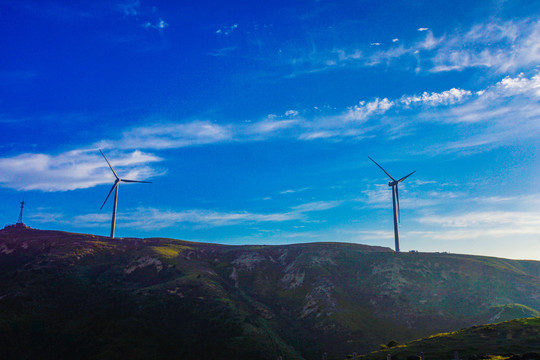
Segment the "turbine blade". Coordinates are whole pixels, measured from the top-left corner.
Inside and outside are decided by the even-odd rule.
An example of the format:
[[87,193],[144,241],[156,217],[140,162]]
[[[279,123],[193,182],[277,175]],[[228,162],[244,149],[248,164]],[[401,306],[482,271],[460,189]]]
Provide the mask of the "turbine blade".
[[102,209],[105,204],[113,191],[118,185],[119,182],[117,180],[114,185],[112,187],[105,200],[102,205],[100,209]]
[[367,157],[376,164],[382,171],[394,181],[396,180],[381,166],[370,157]]
[[400,222],[400,208],[399,195],[398,186],[396,183],[395,188],[397,204],[398,220],[399,224]]
[[109,166],[116,178],[116,179],[120,179],[119,178],[117,174],[113,168],[104,154],[100,148],[99,150]]
[[416,172],[416,170],[411,173],[398,180],[398,183],[403,181],[404,180],[408,177]]
[[121,182],[134,183],[150,183],[152,182],[144,181],[130,180],[124,179],[120,179]]

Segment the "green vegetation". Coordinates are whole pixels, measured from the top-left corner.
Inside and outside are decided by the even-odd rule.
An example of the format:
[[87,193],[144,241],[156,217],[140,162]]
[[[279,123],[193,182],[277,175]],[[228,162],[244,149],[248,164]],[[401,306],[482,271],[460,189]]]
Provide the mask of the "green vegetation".
[[164,257],[169,258],[174,258],[178,256],[182,251],[192,249],[188,246],[178,245],[172,244],[170,244],[166,246],[153,246],[152,248],[155,252]]
[[227,246],[158,238],[140,239],[110,239],[100,236],[28,229],[20,232],[0,231],[0,348],[5,359],[62,358],[112,359],[220,358],[251,359],[320,359],[323,352],[328,353],[328,359],[343,359],[354,351],[360,354],[375,350],[384,343],[387,351],[401,351],[410,345],[397,345],[435,333],[448,332],[447,336],[456,336],[455,330],[478,324],[537,315],[540,304],[540,262],[511,260],[451,254],[395,253],[389,249],[355,244],[321,243],[278,246]]
[[[385,360],[389,353],[393,359],[404,359],[424,353],[425,359],[453,359],[455,350],[462,359],[474,358],[483,359],[518,359],[517,355],[535,352],[540,353],[540,317],[511,320],[501,323],[478,326],[458,331],[437,334],[396,347],[390,347],[362,356],[358,356],[359,360]],[[532,353],[530,359],[535,359]]]
[[491,307],[486,314],[482,315],[485,318],[489,317],[490,320],[500,322],[513,319],[520,318],[536,317],[540,317],[540,312],[528,306],[523,305],[519,304],[505,304]]

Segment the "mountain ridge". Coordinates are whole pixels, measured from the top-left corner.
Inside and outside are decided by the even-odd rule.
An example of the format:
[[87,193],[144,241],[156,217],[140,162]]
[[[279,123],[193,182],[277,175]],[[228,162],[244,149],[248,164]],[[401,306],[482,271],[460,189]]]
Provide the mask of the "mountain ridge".
[[[319,359],[321,353],[327,352],[330,358],[343,358],[354,351],[360,353],[375,350],[379,344],[393,340],[404,341],[487,322],[501,310],[493,307],[517,304],[519,309],[529,308],[534,311],[540,308],[540,262],[440,253],[396,253],[388,248],[339,242],[278,245],[226,245],[159,238],[121,238],[112,240],[104,236],[28,229],[20,232],[0,230],[0,278],[6,285],[0,295],[0,304],[10,303],[5,309],[18,308],[11,302],[22,298],[29,309],[56,301],[62,294],[51,293],[49,281],[60,275],[59,286],[75,302],[94,288],[109,297],[159,312],[167,310],[188,322],[192,328],[199,328],[199,320],[218,329],[226,324],[232,328],[219,336],[224,352],[235,352],[234,345],[241,341],[245,350],[237,358],[257,356],[262,359],[274,359],[280,355],[287,359]],[[53,316],[54,311],[18,309],[12,324],[30,318],[41,321]],[[74,320],[68,317],[54,331],[61,331],[67,324],[85,333],[98,325],[74,325]],[[198,351],[215,351],[203,345],[205,329],[199,329],[201,338],[189,346]],[[129,321],[156,321],[137,311],[133,316],[125,315]],[[109,310],[107,305],[95,305],[97,315]],[[164,326],[179,334],[185,334],[166,320]],[[74,283],[82,294],[71,294],[68,285]],[[66,304],[68,310],[85,312],[76,304]],[[49,294],[38,302],[33,292]],[[195,309],[205,314],[200,320]],[[88,322],[92,324],[93,314],[88,314]],[[3,331],[10,332],[4,320]],[[510,316],[521,311],[506,311]],[[113,316],[109,322],[120,321]]]

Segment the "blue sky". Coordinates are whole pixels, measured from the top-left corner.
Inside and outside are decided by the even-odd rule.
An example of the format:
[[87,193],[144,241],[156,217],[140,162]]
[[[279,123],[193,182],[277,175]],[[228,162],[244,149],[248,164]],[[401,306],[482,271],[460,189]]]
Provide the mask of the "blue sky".
[[528,1],[276,1],[272,2],[210,1],[1,1],[0,5],[0,139],[0,218],[5,225],[17,221],[19,201],[26,200],[25,223],[32,227],[108,235],[112,202],[99,209],[115,179],[98,151],[101,147],[121,177],[149,181],[153,184],[121,184],[116,236],[163,237],[231,244],[277,244],[319,241],[341,241],[393,247],[391,195],[385,174],[368,159],[370,155],[396,178],[418,170],[401,185],[401,250],[440,251],[540,260],[540,146],[540,3]]

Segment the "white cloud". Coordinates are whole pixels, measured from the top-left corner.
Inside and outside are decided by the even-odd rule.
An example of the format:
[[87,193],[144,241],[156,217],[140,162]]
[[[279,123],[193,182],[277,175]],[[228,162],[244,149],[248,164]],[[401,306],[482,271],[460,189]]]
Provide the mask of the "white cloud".
[[[241,211],[237,212],[225,212],[196,209],[182,211],[164,210],[148,207],[140,207],[119,212],[116,217],[121,226],[146,230],[157,230],[168,227],[190,224],[199,227],[208,227],[231,226],[240,224],[274,222],[299,221],[308,221],[307,213],[328,210],[338,206],[342,202],[336,201],[322,201],[298,205],[285,212],[264,214]],[[32,214],[32,220],[37,222],[46,223],[51,222],[68,224],[81,227],[94,227],[105,226],[110,223],[110,214],[106,212],[80,215],[68,219],[62,214],[46,212]]]
[[[65,191],[92,187],[96,185],[113,182],[113,175],[97,149],[91,150],[75,150],[54,155],[28,153],[12,157],[0,158],[0,167],[2,171],[0,175],[0,182],[2,186],[19,190]],[[159,175],[156,171],[145,164],[161,161],[159,157],[138,151],[128,153],[116,152],[111,154],[110,161],[119,175],[125,178],[143,180],[149,177]]]
[[246,134],[254,134],[265,135],[281,130],[289,128],[297,124],[299,122],[296,120],[276,120],[272,117],[262,121],[254,123],[246,128]]
[[431,93],[425,92],[421,95],[407,96],[401,98],[401,103],[408,105],[418,103],[422,104],[435,105],[443,105],[454,104],[462,101],[468,96],[473,95],[471,91],[467,90],[452,88],[452,89],[438,93],[433,92]]
[[375,114],[383,114],[391,108],[395,103],[385,98],[381,99],[377,98],[370,102],[361,101],[358,105],[348,108],[345,113],[341,115],[342,119],[346,121],[364,121],[369,117]]
[[442,111],[438,112],[436,116],[427,112],[419,114],[419,118],[423,118],[428,121],[467,126],[467,131],[450,141],[431,145],[425,149],[425,153],[436,154],[443,152],[454,152],[459,151],[463,153],[481,151],[506,144],[511,144],[540,136],[540,108],[539,97],[540,75],[537,74],[529,78],[521,74],[516,77],[506,77],[496,84],[473,95],[467,95],[468,99]]
[[362,53],[359,49],[355,49],[351,52],[347,52],[341,49],[337,50],[333,50],[333,53],[338,55],[338,59],[340,62],[350,60],[357,60],[362,58]]
[[365,57],[366,62],[362,65],[369,66],[374,66],[380,64],[385,64],[383,63],[389,64],[393,60],[401,57],[411,52],[411,49],[405,47],[401,45],[399,46],[393,47],[389,49],[377,51],[368,56]]
[[216,143],[231,140],[233,136],[230,126],[223,126],[207,121],[196,121],[187,123],[165,123],[139,127],[134,128],[123,133],[121,139],[117,140],[107,140],[97,143],[98,147],[105,148],[109,148],[130,149],[134,148],[153,149],[165,149]]
[[160,17],[156,17],[156,14],[158,11],[157,7],[153,6],[141,6],[140,0],[130,2],[118,4],[116,6],[119,11],[123,13],[126,18],[134,19],[136,21],[141,24],[141,26],[147,29],[156,29],[161,31],[170,25]]
[[522,73],[517,76],[518,77],[512,78],[509,76],[506,77],[497,84],[500,89],[505,92],[505,95],[529,94],[540,98],[540,74],[536,74],[530,79],[526,78],[524,74]]
[[284,114],[280,116],[272,114],[268,115],[265,119],[243,126],[236,126],[234,130],[235,136],[239,139],[249,140],[253,141],[258,140],[263,140],[271,136],[277,136],[277,132],[297,126],[301,123],[301,119],[298,118],[299,112],[296,110],[287,110]]
[[[522,70],[532,66],[537,66],[540,61],[540,22],[532,18],[527,20],[515,21],[507,21],[495,20],[475,25],[465,30],[457,29],[437,38],[430,29],[426,27],[419,28],[421,38],[407,46],[402,45],[383,50],[377,47],[382,43],[375,42],[371,43],[363,49],[356,44],[339,48],[305,51],[290,61],[294,68],[293,73],[290,77],[333,69],[340,67],[358,67],[383,65],[392,66],[403,66],[416,72],[423,70],[432,72],[459,71],[472,67],[481,67],[491,69],[499,73]],[[410,61],[396,62],[396,60],[408,56]],[[417,62],[417,67],[411,67],[411,61]],[[399,38],[393,38],[392,42],[398,42]]]
[[[436,240],[447,241],[460,241],[485,240],[484,247],[489,247],[494,238],[498,238],[505,239],[512,238],[516,239],[516,236],[524,236],[529,239],[532,236],[538,236],[537,226],[531,226],[517,227],[509,225],[504,226],[481,228],[471,228],[445,229],[434,231],[409,231],[405,232],[410,238],[423,238],[432,241]],[[520,257],[525,258],[537,257],[538,255],[527,251],[521,254]],[[484,254],[489,250],[484,249]],[[502,250],[507,252],[510,250],[508,249]]]
[[336,115],[324,116],[308,121],[302,122],[301,132],[298,136],[299,139],[304,140],[351,138],[361,139],[371,128],[364,124],[369,120],[383,115],[396,104],[387,98],[380,99],[378,98],[368,102],[362,101],[355,105]]
[[[425,239],[432,241],[446,241],[457,242],[474,240],[482,253],[497,253],[493,248],[496,239],[507,241],[511,239],[516,243],[532,243],[539,251],[538,242],[540,234],[540,214],[536,209],[529,211],[510,211],[506,210],[482,211],[474,211],[440,215],[423,215],[417,221],[428,229],[424,230],[407,232],[407,236],[412,238]],[[500,249],[498,256],[508,257],[513,256],[520,258],[538,258],[540,253],[534,251],[534,247],[509,249],[507,244]]]
[[[437,182],[429,181],[415,180],[414,175],[400,184],[399,191],[400,206],[401,210],[420,209],[426,209],[431,208],[445,204],[449,206],[452,202],[458,201],[462,202],[467,200],[467,194],[445,189],[446,184],[438,184]],[[369,208],[392,208],[392,193],[391,189],[386,182],[390,180],[381,172],[379,183],[373,184],[366,189],[361,191],[362,195],[354,201],[362,203]],[[390,172],[393,175],[397,175],[393,178],[397,178],[405,174],[394,174]],[[415,189],[420,186],[420,190]],[[436,190],[432,190],[435,186]],[[431,185],[427,187],[424,185]]]
[[151,28],[160,30],[165,28],[169,26],[170,25],[163,20],[164,19],[159,18],[159,19],[156,23],[146,22],[143,26],[146,28]]
[[513,22],[515,21],[499,22],[495,21],[489,23],[476,25],[464,34],[456,33],[448,35],[437,48],[432,59],[433,65],[432,71],[437,72],[443,71],[460,70],[471,67],[487,67],[499,72],[505,72],[526,66],[539,64],[540,58],[540,22],[525,21]]
[[428,32],[424,40],[423,40],[415,46],[415,52],[418,48],[426,50],[430,50],[434,48],[441,43],[444,39],[442,38],[438,39],[434,37],[433,33],[429,30]]
[[295,212],[304,213],[304,212],[321,211],[330,209],[334,208],[338,206],[343,202],[339,201],[317,201],[299,205],[292,208]]
[[[467,125],[467,131],[461,131],[455,136],[424,147],[420,151],[434,155],[444,152],[458,152],[463,153],[481,151],[505,144],[510,144],[540,136],[540,73],[528,77],[522,73],[514,77],[506,76],[493,86],[473,93],[468,90],[454,88],[441,92],[425,92],[420,95],[406,95],[394,100],[386,98],[363,101],[337,114],[323,115],[336,109],[328,109],[324,112],[317,112],[317,117],[310,119],[299,117],[297,110],[288,110],[282,116],[270,115],[262,121],[245,124],[219,124],[208,121],[196,121],[180,123],[161,123],[133,128],[123,132],[119,139],[102,140],[90,147],[121,150],[115,156],[120,166],[126,166],[126,177],[144,178],[160,174],[147,164],[161,160],[156,156],[139,152],[126,153],[127,150],[142,149],[157,150],[238,141],[259,141],[283,136],[309,141],[324,139],[337,141],[348,138],[357,140],[378,135],[394,136],[395,130],[404,136],[414,133],[415,128],[429,122],[443,126]],[[5,187],[23,190],[62,191],[88,187],[107,182],[103,177],[104,164],[95,150],[73,150],[56,155],[40,154],[24,154],[0,159],[0,184]],[[447,105],[435,111],[429,108],[439,105]],[[410,108],[414,103],[424,106]],[[124,159],[130,159],[131,163],[124,163]]]
[[299,139],[304,140],[312,140],[321,139],[334,138],[342,136],[342,133],[338,131],[315,131],[311,132],[307,132],[303,133],[299,136]]
[[356,200],[365,203],[374,208],[385,208],[391,206],[392,196],[390,187],[386,184],[382,183],[373,185],[374,188],[365,190],[362,191],[363,197]]
[[[494,228],[492,227],[510,226],[518,228],[529,228],[535,226],[540,229],[540,212],[529,212],[519,211],[515,212],[509,211],[480,211],[463,214],[455,214],[443,216],[435,215],[426,215],[418,219],[418,222],[428,225],[435,225],[445,227],[462,228],[484,227]],[[540,234],[540,230],[536,230],[536,234]]]
[[224,35],[226,36],[231,34],[237,29],[239,25],[238,24],[234,24],[229,26],[224,26],[215,31],[215,33],[220,35]]
[[[263,120],[252,123],[237,124],[231,123],[222,125],[207,121],[197,121],[186,123],[168,123],[136,128],[124,132],[119,140],[109,140],[98,143],[100,147],[127,149],[133,148],[150,149],[174,148],[237,141],[260,141],[283,136],[306,140],[355,138],[360,139],[376,135],[383,129],[388,136],[394,136],[395,130],[403,136],[414,133],[414,128],[425,122],[444,124],[461,123],[489,122],[490,126],[467,132],[461,137],[449,142],[440,141],[424,150],[436,154],[442,151],[456,151],[462,149],[479,149],[509,140],[533,136],[540,132],[540,105],[536,100],[540,95],[540,74],[529,77],[522,74],[515,77],[505,77],[495,85],[474,93],[470,90],[454,88],[440,92],[427,92],[417,95],[405,95],[398,99],[376,98],[370,101],[362,101],[336,114],[324,114],[335,109],[317,113],[317,117],[311,119],[300,117],[298,110],[288,110],[282,115],[269,115]],[[445,106],[435,112],[429,107]],[[409,110],[411,114],[406,120],[402,120]],[[420,109],[412,105],[421,105]]]
[[285,116],[291,117],[295,117],[299,115],[299,112],[296,110],[291,110],[293,109],[289,110],[285,112]]
[[278,193],[283,195],[285,194],[289,194],[301,192],[311,189],[311,187],[303,187],[305,188],[293,189],[286,189],[288,190],[281,191]]
[[210,56],[219,57],[226,56],[237,49],[237,47],[233,46],[225,46],[227,47],[220,48],[213,51],[209,53]]
[[117,5],[119,10],[125,14],[123,15],[130,16],[135,16],[139,14],[140,10],[140,2],[141,1],[137,0],[135,1],[130,3]]

